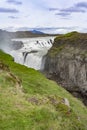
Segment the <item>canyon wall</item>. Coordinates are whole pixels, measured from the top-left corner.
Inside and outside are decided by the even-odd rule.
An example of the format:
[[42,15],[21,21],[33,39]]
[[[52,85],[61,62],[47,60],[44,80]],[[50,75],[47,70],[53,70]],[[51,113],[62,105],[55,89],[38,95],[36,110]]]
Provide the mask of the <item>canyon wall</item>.
[[46,74],[49,79],[53,79],[54,80],[60,84],[74,95],[77,97],[80,97],[87,106],[87,34],[83,34],[75,32],[71,32],[73,33],[64,34],[66,35],[59,36],[55,38],[53,46],[49,51],[47,55],[45,66],[45,70]]

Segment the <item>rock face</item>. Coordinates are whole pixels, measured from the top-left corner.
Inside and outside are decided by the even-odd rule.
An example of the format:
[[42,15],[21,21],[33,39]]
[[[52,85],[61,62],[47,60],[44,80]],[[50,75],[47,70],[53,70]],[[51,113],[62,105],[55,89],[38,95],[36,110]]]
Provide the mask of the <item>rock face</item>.
[[81,34],[76,32],[72,32],[65,35],[60,36],[55,39],[53,46],[49,51],[47,55],[45,66],[45,70],[48,78],[52,79],[56,81],[62,85],[65,88],[69,91],[74,95],[77,97],[81,98],[86,105],[87,105],[87,34]]

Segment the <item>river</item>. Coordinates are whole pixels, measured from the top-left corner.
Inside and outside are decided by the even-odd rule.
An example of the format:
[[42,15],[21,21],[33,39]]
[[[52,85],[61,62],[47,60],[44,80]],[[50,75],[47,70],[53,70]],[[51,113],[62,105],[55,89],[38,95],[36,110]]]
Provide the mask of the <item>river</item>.
[[17,50],[12,49],[9,53],[14,57],[14,61],[18,63],[22,64],[31,68],[33,68],[37,70],[41,70],[44,69],[45,60],[45,56],[50,48],[52,47],[52,42],[53,44],[54,37],[36,37],[38,38],[34,37],[36,38],[26,38],[16,39],[12,39],[12,41],[19,41],[23,42],[23,47]]

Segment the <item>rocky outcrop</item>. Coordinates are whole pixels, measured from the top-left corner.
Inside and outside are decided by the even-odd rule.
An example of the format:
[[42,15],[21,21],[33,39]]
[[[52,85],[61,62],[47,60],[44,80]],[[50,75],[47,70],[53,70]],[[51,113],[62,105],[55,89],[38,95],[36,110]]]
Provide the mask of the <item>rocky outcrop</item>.
[[59,83],[65,88],[69,91],[74,95],[77,97],[81,98],[87,106],[87,34],[81,34],[76,32],[72,32],[65,35],[60,36],[55,39],[53,46],[49,51],[47,55],[45,66],[45,70],[48,78],[51,79],[52,79]]

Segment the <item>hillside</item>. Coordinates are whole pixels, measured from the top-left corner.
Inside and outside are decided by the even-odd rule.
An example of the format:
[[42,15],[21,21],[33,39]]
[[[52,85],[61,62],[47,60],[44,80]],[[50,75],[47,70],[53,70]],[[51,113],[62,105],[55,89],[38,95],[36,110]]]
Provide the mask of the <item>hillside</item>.
[[48,34],[46,34],[35,30],[31,31],[22,31],[10,32],[3,30],[0,29],[0,41],[1,39],[5,39],[18,38],[23,38],[36,37],[41,37],[44,36],[42,37],[47,36],[51,36]]
[[54,82],[45,78],[42,74],[37,71],[34,70],[18,64],[13,61],[12,57],[0,51],[0,130],[87,130],[87,108],[78,100],[72,96],[65,90]]
[[61,85],[75,96],[79,98],[87,105],[87,34],[83,33],[73,32],[59,36],[55,38],[53,46],[49,51],[47,55],[46,63],[45,66],[45,70],[47,73],[48,78],[55,80],[57,83],[61,84]]

